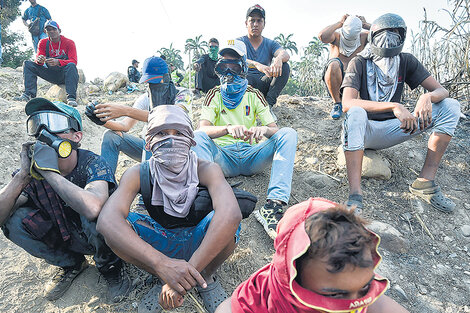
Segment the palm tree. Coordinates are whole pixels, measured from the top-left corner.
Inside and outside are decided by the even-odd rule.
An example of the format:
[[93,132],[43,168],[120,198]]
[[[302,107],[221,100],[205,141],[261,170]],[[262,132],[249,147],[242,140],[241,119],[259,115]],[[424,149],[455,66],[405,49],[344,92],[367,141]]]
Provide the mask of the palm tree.
[[318,37],[313,37],[313,38],[309,43],[308,48],[307,46],[304,50],[304,54],[307,55],[313,54],[313,55],[318,57],[322,55],[323,51],[328,51],[327,44],[323,43]]
[[160,55],[164,55],[168,64],[172,63],[177,69],[185,70],[184,69],[184,63],[181,55],[181,51],[179,49],[175,49],[172,45],[172,43],[171,43],[169,48],[162,47],[161,49],[156,52],[160,54]]
[[185,53],[192,52],[194,56],[193,61],[198,59],[201,55],[205,54],[206,52],[205,48],[209,47],[206,41],[201,41],[201,39],[202,35],[198,35],[200,36],[197,36],[193,39],[190,38],[186,40],[185,47]]
[[296,42],[292,41],[291,38],[293,35],[294,34],[290,34],[286,37],[282,33],[273,39],[276,41],[282,46],[284,50],[289,51],[293,54],[294,51],[297,55],[298,53],[298,51]]

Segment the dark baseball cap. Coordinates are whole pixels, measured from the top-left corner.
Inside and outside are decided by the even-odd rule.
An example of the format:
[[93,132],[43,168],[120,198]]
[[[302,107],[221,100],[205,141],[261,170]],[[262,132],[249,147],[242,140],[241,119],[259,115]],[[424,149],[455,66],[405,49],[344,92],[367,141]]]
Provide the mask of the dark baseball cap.
[[261,15],[264,20],[265,18],[265,10],[258,4],[257,4],[250,7],[247,12],[246,17],[247,18],[253,13],[257,13]]
[[140,62],[134,59],[132,60],[132,64],[139,63],[140,63]]

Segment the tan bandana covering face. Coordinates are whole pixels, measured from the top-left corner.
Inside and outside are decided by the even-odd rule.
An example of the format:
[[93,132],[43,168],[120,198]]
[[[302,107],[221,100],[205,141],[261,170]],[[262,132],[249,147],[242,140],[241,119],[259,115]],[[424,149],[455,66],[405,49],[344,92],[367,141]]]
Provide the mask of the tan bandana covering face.
[[[152,205],[163,205],[165,213],[175,217],[183,218],[187,216],[198,191],[197,156],[190,148],[195,145],[194,137],[191,120],[182,108],[172,105],[161,105],[156,107],[150,112],[148,122],[148,129],[146,139],[146,149],[152,151],[152,156],[149,161],[153,189],[151,201]],[[170,129],[176,130],[181,134],[175,135],[171,135],[161,134],[161,132]]]
[[340,43],[339,50],[340,48],[340,53],[348,57],[353,54],[356,50],[361,44],[360,39],[360,35],[362,28],[362,21],[358,17],[354,16],[348,16],[344,23],[340,31]]

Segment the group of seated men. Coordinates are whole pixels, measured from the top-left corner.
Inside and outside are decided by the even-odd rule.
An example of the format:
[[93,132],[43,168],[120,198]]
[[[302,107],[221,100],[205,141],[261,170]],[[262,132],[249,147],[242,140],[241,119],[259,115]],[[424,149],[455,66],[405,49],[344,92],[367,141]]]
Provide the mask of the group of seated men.
[[[157,312],[182,306],[186,293],[195,287],[209,312],[335,312],[343,311],[408,312],[384,294],[389,282],[373,272],[381,257],[377,254],[378,238],[364,227],[364,221],[358,216],[363,205],[360,183],[363,152],[366,148],[381,149],[403,142],[432,127],[425,163],[418,177],[409,188],[411,192],[441,211],[451,212],[456,205],[445,196],[435,182],[437,168],[457,125],[460,114],[459,102],[448,98],[448,93],[411,54],[401,52],[406,35],[406,25],[400,16],[385,13],[371,24],[367,48],[351,61],[342,82],[344,120],[343,139],[350,193],[345,207],[323,199],[311,199],[288,209],[297,139],[296,131],[291,128],[279,128],[271,112],[268,97],[248,83],[248,51],[254,47],[241,40],[229,40],[220,51],[215,69],[221,84],[208,91],[202,108],[198,130],[194,132],[187,106],[178,101],[178,91],[169,78],[168,67],[160,57],[151,57],[145,60],[140,82],[148,84],[146,93],[138,98],[133,107],[117,104],[92,104],[86,107],[86,115],[94,122],[107,128],[103,138],[101,156],[78,147],[84,133],[80,114],[73,106],[40,98],[31,98],[25,106],[27,133],[37,141],[23,144],[20,167],[0,193],[0,223],[6,237],[29,253],[60,269],[45,287],[46,299],[56,300],[65,293],[73,281],[88,265],[84,255],[93,255],[96,266],[107,282],[109,299],[117,303],[125,298],[133,287],[121,260],[136,265],[154,276],[154,285],[139,303],[138,312]],[[260,269],[238,287],[229,299],[214,272],[233,252],[240,237],[242,214],[236,196],[224,177],[255,174],[270,164],[271,172],[266,204],[254,213],[274,242],[276,252],[271,263]],[[429,91],[419,98],[412,114],[400,102],[405,81],[412,89],[420,85]],[[114,177],[120,150],[140,162],[125,171],[118,186]],[[257,4],[248,10],[246,23],[260,33],[264,24],[265,11]],[[195,204],[202,188],[210,195],[212,210],[204,211]],[[138,121],[148,122],[143,139],[125,133]],[[144,206],[148,214],[129,211],[138,193],[145,195]],[[285,73],[283,52],[278,52],[276,62],[266,72]]]

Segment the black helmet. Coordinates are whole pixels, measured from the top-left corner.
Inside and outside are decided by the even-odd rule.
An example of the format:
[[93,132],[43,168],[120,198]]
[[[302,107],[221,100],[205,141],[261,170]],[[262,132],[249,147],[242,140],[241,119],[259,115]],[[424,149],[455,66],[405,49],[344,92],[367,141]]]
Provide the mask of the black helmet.
[[[398,55],[402,51],[404,43],[406,36],[407,27],[404,21],[399,15],[391,13],[387,13],[377,18],[371,25],[368,37],[372,53],[378,56],[385,57],[392,57]],[[378,47],[373,44],[373,39],[376,34],[381,31],[388,29],[397,29],[401,37],[401,41],[399,45],[395,47],[391,48],[386,48]]]

